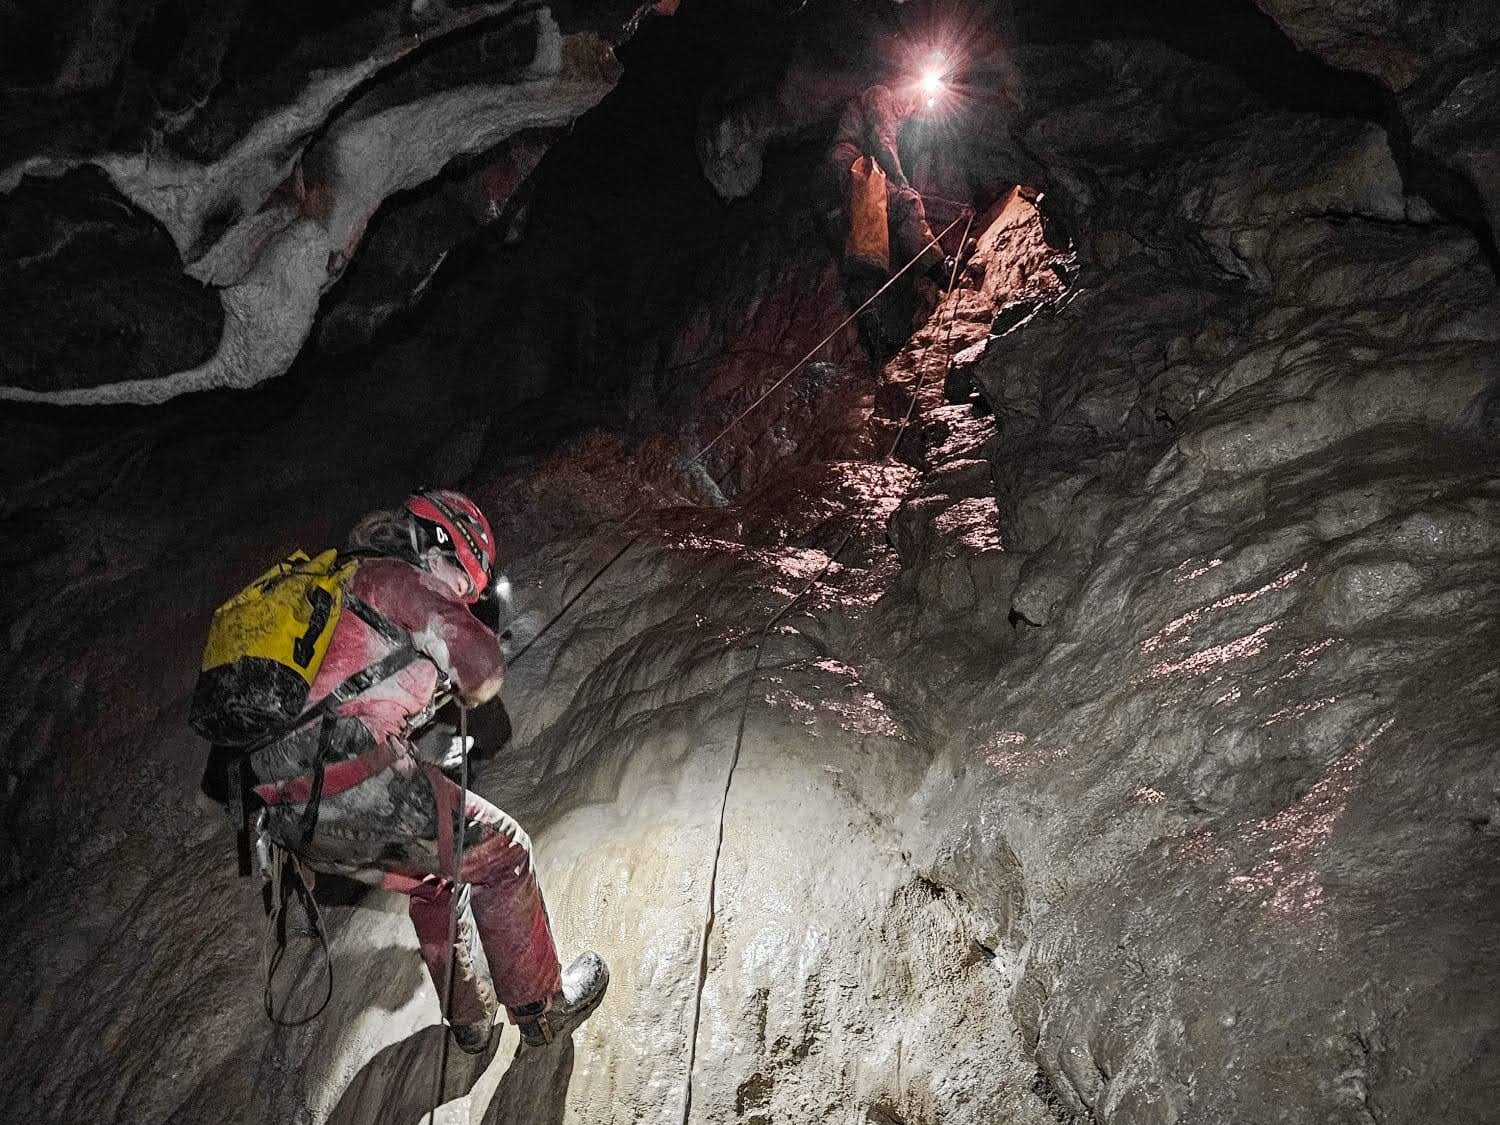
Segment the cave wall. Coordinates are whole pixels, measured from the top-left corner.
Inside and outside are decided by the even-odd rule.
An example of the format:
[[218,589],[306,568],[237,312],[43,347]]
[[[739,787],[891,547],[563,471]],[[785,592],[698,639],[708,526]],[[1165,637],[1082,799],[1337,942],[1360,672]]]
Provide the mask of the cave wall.
[[[338,988],[324,1018],[296,1031],[271,1031],[258,1011],[256,892],[235,882],[223,818],[191,797],[202,749],[183,725],[200,628],[212,606],[279,549],[330,541],[353,517],[423,480],[462,481],[497,515],[527,638],[634,533],[642,540],[513,671],[505,693],[514,731],[476,784],[531,828],[562,945],[603,949],[616,970],[609,1000],[566,1049],[454,1066],[445,1096],[467,1122],[678,1120],[718,799],[748,686],[743,758],[732,789],[694,1076],[694,1120],[900,1122],[1487,1121],[1495,1103],[1495,894],[1496,352],[1500,307],[1485,226],[1428,182],[1387,102],[1270,96],[1255,76],[1190,44],[1081,37],[1016,50],[1026,113],[991,122],[964,160],[996,186],[1026,168],[1030,190],[981,198],[976,256],[891,363],[872,365],[852,329],[699,470],[684,457],[845,316],[823,198],[811,180],[819,126],[769,139],[755,188],[729,202],[702,173],[703,107],[733,105],[711,81],[734,44],[651,15],[615,94],[566,137],[521,135],[412,196],[413,215],[448,214],[460,236],[436,273],[397,253],[428,286],[382,330],[352,312],[353,348],[337,363],[306,349],[287,375],[247,393],[195,395],[152,408],[15,410],[2,419],[4,472],[4,951],[11,966],[0,1090],[33,1121],[407,1121],[429,1106],[442,1032],[399,900],[372,894],[327,901]],[[76,171],[64,183],[93,255],[174,276],[165,232]],[[514,194],[532,142],[547,143],[524,207],[480,224],[474,186],[495,175]],[[751,683],[754,636],[854,528],[820,587],[776,629]],[[893,462],[880,459],[914,392],[922,409]],[[377,214],[369,248],[406,230],[395,206]],[[656,509],[627,529],[600,523],[646,496]],[[300,946],[291,976],[312,992],[320,965]],[[97,233],[86,221],[99,209],[131,216]]]
[[1425,190],[1445,207],[1482,230],[1493,256],[1500,213],[1500,154],[1496,147],[1496,121],[1500,108],[1500,40],[1489,5],[1474,2],[1321,6],[1265,0],[1260,4],[1299,46],[1342,68],[1372,76],[1394,97],[1398,142],[1408,150]]
[[[920,816],[936,827],[932,877],[981,907],[1014,1010],[1064,1115],[1099,1121],[1486,1119],[1495,1089],[1486,1063],[1489,943],[1456,936],[1491,928],[1494,697],[1484,656],[1494,642],[1494,277],[1482,242],[1409,195],[1386,133],[1372,124],[1298,114],[1183,96],[1210,76],[1148,45],[1098,44],[1085,53],[1052,51],[1026,60],[1058,90],[1098,90],[1057,120],[1038,106],[1025,142],[1089,192],[1077,289],[989,346],[972,371],[1001,421],[990,448],[1002,542],[1022,557],[1012,594],[1016,651],[993,680],[958,690],[960,715]],[[1047,156],[1054,143],[1101,135],[1090,114],[1130,119],[1134,152],[1086,146]],[[919,696],[955,708],[951,664]],[[993,857],[1011,852],[1023,876],[1011,879]]]
[[[252,15],[243,5],[225,4],[195,16],[178,5],[101,3],[81,27],[56,26],[33,12],[32,39],[71,43],[49,81],[11,91],[17,112],[7,117],[0,192],[84,167],[100,170],[117,193],[114,225],[160,224],[181,256],[182,284],[218,298],[223,317],[214,348],[184,347],[183,367],[134,348],[82,350],[39,364],[28,355],[31,318],[9,318],[4,350],[18,357],[16,377],[0,384],[0,397],[15,401],[72,404],[155,403],[189,391],[254,385],[287,372],[311,334],[323,298],[358,252],[369,222],[386,200],[427,183],[457,160],[487,154],[495,165],[508,154],[498,146],[520,133],[536,137],[570,123],[606,95],[620,72],[608,42],[590,30],[565,35],[546,8],[501,4],[464,6],[396,4],[277,9]],[[48,304],[74,298],[67,277],[45,269],[35,256],[7,263],[6,287]],[[46,218],[59,232],[41,258],[62,261],[74,275],[114,269],[112,262],[69,234],[79,223],[56,211]],[[152,336],[179,335],[180,329],[137,295],[124,314]],[[495,175],[483,184],[492,192],[478,214],[495,218],[522,177]],[[445,249],[439,245],[414,279],[392,278],[398,299],[420,290]],[[50,127],[68,108],[90,114],[77,127]],[[11,224],[25,222],[23,199],[6,201]]]

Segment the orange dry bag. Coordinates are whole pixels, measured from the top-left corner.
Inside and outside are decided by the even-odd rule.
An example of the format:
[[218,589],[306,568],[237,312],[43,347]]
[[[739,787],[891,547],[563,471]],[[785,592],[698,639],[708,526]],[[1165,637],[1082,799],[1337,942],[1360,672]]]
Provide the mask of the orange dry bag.
[[850,224],[845,249],[846,263],[870,269],[883,275],[890,272],[890,254],[887,209],[887,177],[872,157],[862,156],[853,163],[850,172],[849,210]]

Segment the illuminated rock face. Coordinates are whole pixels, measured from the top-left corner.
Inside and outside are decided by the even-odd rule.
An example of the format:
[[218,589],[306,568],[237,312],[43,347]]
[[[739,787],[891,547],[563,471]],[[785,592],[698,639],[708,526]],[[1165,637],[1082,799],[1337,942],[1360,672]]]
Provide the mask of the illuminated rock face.
[[[571,1045],[511,1061],[512,1031],[492,1059],[452,1063],[452,1120],[479,1123],[680,1121],[720,809],[746,700],[743,742],[728,801],[696,1045],[693,1121],[905,1123],[1485,1121],[1495,1102],[1497,734],[1494,672],[1500,508],[1495,486],[1496,279],[1476,237],[1411,196],[1380,128],[1271,110],[1234,82],[1158,47],[1030,50],[1026,158],[1046,170],[1042,215],[1018,192],[981,215],[966,277],[878,376],[860,363],[851,334],[695,469],[684,460],[841,318],[829,247],[752,209],[781,189],[776,162],[660,336],[670,345],[627,373],[640,440],[593,430],[535,458],[503,459],[517,435],[441,379],[414,391],[405,365],[441,333],[487,335],[455,318],[311,399],[255,397],[234,421],[182,402],[144,420],[6,421],[6,464],[47,463],[7,500],[5,715],[4,948],[13,973],[0,1092],[38,1121],[414,1122],[430,1103],[442,1036],[400,899],[330,900],[335,1000],[315,1024],[272,1033],[259,1014],[256,895],[234,887],[223,819],[190,798],[201,749],[183,725],[201,627],[212,606],[280,548],[328,541],[356,515],[415,482],[461,478],[493,512],[517,595],[515,637],[523,643],[626,542],[594,521],[652,500],[639,541],[511,671],[511,740],[475,783],[531,829],[559,944],[610,958],[611,994]],[[822,582],[771,630],[752,680],[755,642],[772,615],[821,572],[847,531],[851,538]],[[316,996],[320,964],[300,947],[287,983]],[[882,462],[913,392],[921,408],[894,461]],[[62,432],[80,451],[54,462],[40,448]],[[479,712],[480,741],[498,738],[498,715]]]
[[[999,487],[1001,541],[1028,552],[1013,599],[1023,635],[998,677],[964,691],[927,789],[931,877],[992,912],[981,938],[1009,968],[1011,1008],[1064,1110],[1102,1121],[1420,1119],[1434,1107],[1457,1120],[1482,1120],[1496,1080],[1477,1045],[1492,1034],[1493,943],[1460,936],[1493,925],[1496,707],[1485,653],[1494,643],[1499,512],[1494,484],[1497,307],[1494,274],[1471,236],[1421,220],[1422,204],[1405,200],[1378,131],[1265,114],[1206,127],[1143,178],[1077,161],[1072,171],[1102,189],[1090,202],[1088,269],[1075,292],[989,347],[973,372],[1001,419],[990,453]],[[1130,57],[1103,50],[1082,65],[1112,71]],[[994,854],[1013,856],[1022,878],[996,880]],[[1242,276],[1228,287],[1189,278]],[[1040,113],[1034,136],[1058,127]]]

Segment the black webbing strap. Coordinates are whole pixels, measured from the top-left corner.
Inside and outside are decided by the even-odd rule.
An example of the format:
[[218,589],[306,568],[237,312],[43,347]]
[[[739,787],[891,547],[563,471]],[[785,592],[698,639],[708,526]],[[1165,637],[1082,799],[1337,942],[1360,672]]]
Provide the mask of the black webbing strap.
[[398,626],[361,599],[346,590],[343,597],[344,605],[391,644],[400,647],[410,647],[410,636],[405,630]]
[[248,758],[240,755],[227,764],[225,772],[227,787],[227,805],[235,819],[237,864],[239,875],[243,877],[251,875],[250,812],[248,800]]
[[[397,631],[400,647],[345,680],[298,720],[297,727],[302,727],[315,718],[321,718],[318,746],[314,762],[312,788],[301,818],[301,843],[305,846],[311,839],[317,823],[327,761],[337,721],[337,708],[382,681],[394,675],[413,661],[418,654],[406,633]],[[351,608],[364,619],[364,614],[351,603]],[[373,612],[359,603],[363,609]]]
[[325,710],[320,725],[319,739],[314,761],[313,780],[308,800],[304,808],[301,821],[300,843],[305,846],[310,842],[315,831],[325,779],[325,765],[337,719],[336,711],[330,708]]
[[374,685],[394,675],[413,661],[418,654],[408,633],[362,600],[345,590],[342,604],[394,647],[392,651],[374,663],[348,677],[316,704],[299,715],[292,723],[246,748],[228,770],[230,810],[237,810],[238,822],[237,833],[241,875],[249,875],[249,796],[252,789],[248,779],[249,762],[254,755],[316,721],[320,723],[318,745],[313,765],[313,781],[308,802],[301,818],[301,839],[303,844],[309,842],[316,826],[327,761],[337,720],[337,709]]

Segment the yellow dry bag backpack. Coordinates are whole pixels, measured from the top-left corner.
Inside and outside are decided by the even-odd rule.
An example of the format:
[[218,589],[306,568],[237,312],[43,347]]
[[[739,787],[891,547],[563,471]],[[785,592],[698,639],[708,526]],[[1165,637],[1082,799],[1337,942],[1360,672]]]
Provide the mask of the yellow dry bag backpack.
[[218,745],[247,746],[293,728],[303,715],[310,690],[343,610],[353,601],[344,589],[359,563],[330,549],[311,558],[300,549],[266,572],[214,612],[188,719],[198,733]]
[[[301,819],[303,843],[310,839],[317,822],[325,765],[339,706],[404,668],[418,655],[409,635],[347,589],[359,565],[358,558],[329,549],[312,558],[299,549],[215,610],[189,714],[189,725],[214,744],[208,769],[223,768],[228,807],[236,827],[240,874],[250,874],[247,757],[306,724],[321,722],[313,770],[313,785]],[[343,611],[355,613],[391,646],[385,656],[349,676],[309,708],[307,700]]]

